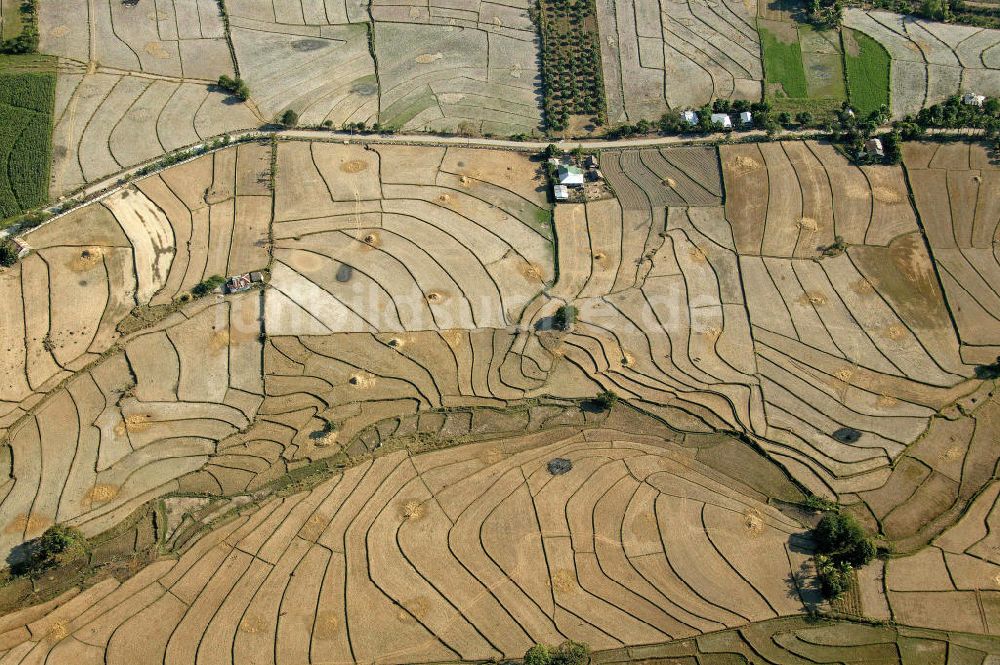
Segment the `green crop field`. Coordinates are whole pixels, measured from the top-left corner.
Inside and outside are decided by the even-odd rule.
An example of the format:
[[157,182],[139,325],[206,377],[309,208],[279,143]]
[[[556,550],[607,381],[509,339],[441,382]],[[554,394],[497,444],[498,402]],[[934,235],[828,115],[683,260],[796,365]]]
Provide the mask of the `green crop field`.
[[764,56],[764,72],[769,95],[776,97],[808,98],[808,89],[805,71],[803,65],[801,48],[798,40],[787,42],[779,39],[777,35],[763,27],[759,29]]
[[14,216],[28,209],[44,204],[47,200],[52,144],[51,139],[56,78],[54,72],[39,70],[40,59],[32,56],[30,68],[17,67],[18,58],[0,58],[0,220]]
[[891,60],[883,46],[863,33],[846,29],[843,32],[844,48],[849,99],[853,107],[862,117],[890,103],[889,94]]

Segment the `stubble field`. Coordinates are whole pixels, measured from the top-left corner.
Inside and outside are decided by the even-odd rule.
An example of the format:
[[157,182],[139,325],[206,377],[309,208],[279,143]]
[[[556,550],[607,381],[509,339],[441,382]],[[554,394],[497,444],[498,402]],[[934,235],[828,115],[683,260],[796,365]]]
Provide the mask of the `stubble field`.
[[[622,648],[679,641],[648,653],[704,661],[770,644],[776,664],[838,646],[860,657],[893,652],[898,644],[954,644],[976,663],[996,646],[985,638],[884,627],[833,634],[780,620],[819,607],[807,530],[815,516],[797,507],[808,493],[839,501],[900,555],[859,572],[857,606],[870,617],[944,631],[994,632],[993,555],[988,554],[996,409],[991,383],[973,378],[996,324],[960,299],[990,297],[950,259],[973,260],[996,216],[983,204],[974,216],[917,194],[912,208],[908,180],[944,197],[986,191],[991,169],[977,146],[907,145],[904,167],[853,166],[829,144],[800,142],[609,151],[599,157],[616,197],[550,208],[542,163],[516,153],[471,149],[281,141],[230,147],[155,174],[26,235],[35,252],[1,276],[3,307],[3,361],[3,551],[23,558],[25,543],[56,521],[99,535],[144,507],[199,499],[238,509],[201,518],[172,516],[162,555],[125,581],[108,578],[52,604],[6,618],[0,646],[8,663],[69,659],[116,664],[138,656],[158,662],[419,662],[516,657],[535,641],[583,640],[619,663]],[[259,269],[268,275],[263,290],[190,299],[189,290],[206,277]],[[567,331],[551,330],[552,318],[563,304],[578,308],[576,323]],[[621,402],[606,411],[590,401],[601,390],[614,390]],[[555,476],[547,466],[555,457],[571,460],[571,471]],[[951,317],[959,301],[970,318]],[[920,565],[937,575],[924,585]]]

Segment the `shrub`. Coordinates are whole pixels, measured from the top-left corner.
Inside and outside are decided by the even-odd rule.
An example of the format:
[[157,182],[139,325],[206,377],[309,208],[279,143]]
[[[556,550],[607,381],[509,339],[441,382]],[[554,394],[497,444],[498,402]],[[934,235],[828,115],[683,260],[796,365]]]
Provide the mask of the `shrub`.
[[552,323],[554,328],[561,331],[566,331],[572,328],[576,321],[578,313],[577,308],[571,305],[564,305],[558,309],[553,317]]
[[18,252],[16,247],[12,241],[8,238],[4,238],[3,240],[0,240],[0,267],[10,267],[16,264],[18,260]]
[[89,543],[80,531],[74,528],[57,524],[47,529],[37,540],[30,544],[30,557],[23,571],[32,574],[37,574],[47,569],[68,563],[74,560],[87,555],[89,551]]
[[606,390],[598,394],[593,401],[594,406],[603,411],[608,411],[618,402],[619,397],[614,391]]
[[243,101],[250,99],[250,90],[246,83],[240,78],[233,79],[227,75],[221,75],[218,80],[218,85],[229,93]]
[[816,544],[818,554],[827,557],[836,565],[845,564],[852,567],[864,566],[874,558],[876,551],[874,545],[867,536],[859,523],[851,516],[840,513],[830,513],[825,515],[813,531],[813,537]]
[[816,557],[816,567],[822,594],[830,600],[840,596],[850,588],[852,580],[852,567],[844,563],[836,563],[828,557],[821,555]]
[[537,644],[529,649],[524,656],[524,665],[583,665],[589,660],[590,648],[585,644],[572,641],[567,641],[554,648],[541,644]]
[[195,297],[202,297],[210,293],[225,283],[225,278],[218,275],[214,275],[196,285],[190,290]]

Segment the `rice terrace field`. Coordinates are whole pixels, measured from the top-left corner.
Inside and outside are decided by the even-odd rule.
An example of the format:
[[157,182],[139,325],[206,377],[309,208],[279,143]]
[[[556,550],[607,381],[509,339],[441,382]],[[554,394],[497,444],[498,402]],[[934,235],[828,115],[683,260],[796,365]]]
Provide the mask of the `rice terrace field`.
[[993,17],[982,3],[882,7],[766,0],[0,0],[0,665],[999,665],[1000,640],[1000,30],[967,21]]

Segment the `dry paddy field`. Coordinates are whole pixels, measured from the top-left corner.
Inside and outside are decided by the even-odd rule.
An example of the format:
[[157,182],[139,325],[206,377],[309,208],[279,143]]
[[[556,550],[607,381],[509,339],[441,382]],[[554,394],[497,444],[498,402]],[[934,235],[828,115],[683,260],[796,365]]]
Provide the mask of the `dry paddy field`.
[[[728,194],[726,209],[739,258],[766,416],[762,445],[810,487],[825,487],[839,494],[874,489],[888,480],[891,462],[923,434],[931,417],[975,386],[965,378],[972,372],[958,353],[958,340],[913,213],[900,167],[853,167],[829,145],[805,142],[724,147],[721,153]],[[818,251],[840,238],[847,250],[817,261]],[[842,427],[864,432],[857,441],[841,441],[833,436]]]
[[[124,580],[110,579],[0,620],[0,663],[260,663],[441,662],[518,656],[535,641],[583,640],[599,651],[594,663],[651,660],[675,663],[981,663],[1000,650],[993,640],[948,631],[1000,632],[1000,563],[992,543],[999,406],[992,384],[971,379],[979,353],[996,347],[965,336],[997,330],[985,292],[966,273],[996,227],[984,154],[965,146],[907,145],[904,167],[853,167],[828,144],[799,142],[608,152],[601,161],[617,197],[550,209],[540,163],[517,153],[471,149],[286,141],[226,148],[148,177],[26,235],[35,252],[0,276],[0,552],[23,557],[22,543],[58,521],[100,534],[164,495],[240,498],[239,511],[174,530],[167,555]],[[867,616],[928,628],[810,624],[784,619],[816,606],[806,515],[786,506],[804,500],[803,489],[838,500],[895,546],[898,558],[860,572],[857,604]],[[203,278],[265,268],[267,287],[232,296],[180,299]],[[551,318],[564,303],[580,310],[571,331],[550,331]],[[623,400],[607,414],[583,402],[606,388]],[[552,476],[546,464],[557,457],[572,460],[572,471]],[[932,195],[911,203],[906,177]],[[303,22],[319,16],[320,3],[301,3]],[[970,196],[981,201],[974,213],[956,205]],[[929,205],[958,196],[951,209]]]
[[[582,640],[599,649],[669,640],[804,611],[799,589],[786,579],[807,561],[797,544],[802,527],[762,501],[760,496],[691,459],[682,447],[653,439],[595,430],[584,435],[550,436],[545,446],[528,436],[412,456],[400,451],[349,469],[309,491],[271,500],[196,539],[179,558],[155,563],[121,585],[111,579],[92,587],[42,617],[8,618],[6,663],[73,660],[80,662],[237,662],[246,664],[328,662],[433,662],[515,656],[537,641]],[[556,478],[545,466],[555,456],[572,460],[574,470]]]
[[598,0],[597,4],[609,119],[610,123],[635,122],[641,119],[656,120],[668,109],[701,106],[716,98],[757,100],[761,99],[763,74],[758,33],[755,23],[756,5],[739,0],[681,2],[670,0],[662,4],[651,0],[629,0],[622,2]]
[[527,3],[515,3],[511,6],[482,2],[449,2],[428,6],[424,3],[392,4],[373,3],[375,53],[378,64],[380,91],[379,118],[382,124],[403,130],[432,131],[457,131],[461,133],[506,135],[537,132],[541,125],[541,92],[538,37],[527,15]]
[[892,59],[890,83],[891,112],[894,117],[914,114],[922,108],[942,101],[952,95],[967,91],[994,96],[1000,94],[1000,30],[995,30],[933,22],[883,11],[848,8],[844,14],[844,25],[868,35],[883,45]]
[[223,74],[233,76],[235,68],[225,37],[223,23],[215,0],[163,0],[130,5],[119,0],[96,0],[92,2],[39,2],[40,51],[59,57],[51,188],[53,197],[168,152],[229,131],[257,126],[261,121],[246,105],[238,104],[209,84]]
[[997,243],[1000,233],[1000,167],[983,146],[968,144],[930,144],[912,143],[905,147],[905,163],[919,213],[937,266],[951,314],[955,319],[961,343],[961,357],[970,364],[993,363],[1000,354],[1000,248]]

